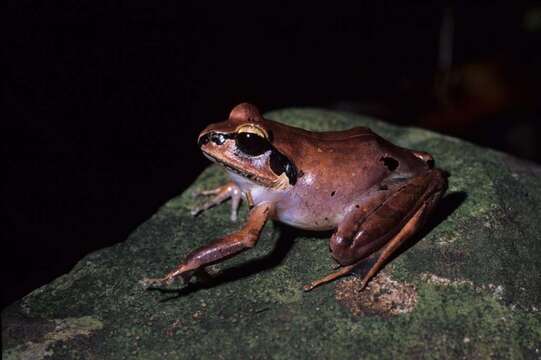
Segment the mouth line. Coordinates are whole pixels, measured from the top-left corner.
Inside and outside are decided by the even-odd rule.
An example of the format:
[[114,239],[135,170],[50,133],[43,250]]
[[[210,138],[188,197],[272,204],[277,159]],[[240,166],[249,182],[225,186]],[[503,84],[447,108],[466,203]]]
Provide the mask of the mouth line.
[[201,150],[205,156],[219,164],[228,170],[229,170],[248,179],[257,183],[264,186],[269,186],[269,182],[254,174],[244,171],[241,170],[237,168],[233,167],[224,161],[202,149]]

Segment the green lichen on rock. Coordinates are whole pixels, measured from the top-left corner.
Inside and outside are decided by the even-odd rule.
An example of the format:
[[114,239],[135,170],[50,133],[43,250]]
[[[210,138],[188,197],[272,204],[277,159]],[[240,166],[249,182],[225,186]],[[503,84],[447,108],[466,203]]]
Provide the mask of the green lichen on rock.
[[[102,322],[89,316],[85,316],[78,318],[70,318],[46,320],[45,319],[27,318],[19,315],[17,319],[8,316],[8,320],[3,320],[6,324],[6,330],[9,334],[3,337],[3,343],[6,349],[2,354],[2,358],[7,360],[14,359],[41,359],[47,357],[55,357],[54,346],[58,343],[70,342],[73,338],[80,337],[87,337],[104,326]],[[8,345],[15,337],[20,343],[13,346]],[[78,350],[81,355],[88,354],[88,348]],[[73,356],[75,349],[70,349]]]
[[[351,277],[306,293],[302,292],[303,285],[328,273],[334,267],[324,235],[299,231],[274,224],[268,224],[256,248],[211,269],[217,276],[209,285],[178,286],[166,292],[144,291],[138,283],[142,278],[159,276],[174,266],[192,249],[239,227],[229,220],[229,205],[219,206],[194,219],[188,212],[198,200],[191,197],[193,190],[213,187],[225,181],[224,173],[216,166],[210,166],[188,190],[167,203],[124,242],[88,255],[70,272],[6,308],[2,314],[3,357],[20,358],[32,353],[34,357],[119,359],[124,358],[158,359],[165,358],[205,359],[274,358],[456,358],[540,358],[541,351],[541,169],[503,154],[424,130],[397,127],[357,115],[312,109],[288,109],[269,113],[268,118],[314,130],[344,129],[356,126],[367,126],[397,144],[433,153],[438,165],[450,173],[448,192],[424,234],[389,265],[361,298]],[[370,307],[370,295],[378,306]],[[71,324],[59,328],[61,321]]]

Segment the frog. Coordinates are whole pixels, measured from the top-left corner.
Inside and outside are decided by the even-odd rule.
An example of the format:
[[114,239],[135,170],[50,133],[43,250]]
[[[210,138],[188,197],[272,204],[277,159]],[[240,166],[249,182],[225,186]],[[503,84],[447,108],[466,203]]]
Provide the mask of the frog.
[[208,125],[198,136],[197,143],[205,157],[224,168],[230,178],[227,183],[214,189],[201,191],[195,195],[210,196],[206,202],[190,211],[195,216],[227,200],[231,200],[231,220],[236,222],[238,209],[242,201],[247,202],[249,209],[246,220],[239,230],[219,238],[190,252],[180,264],[161,278],[143,280],[146,286],[169,285],[179,277],[187,284],[195,276],[208,274],[206,268],[255,247],[267,221],[277,221],[303,230],[332,232],[329,242],[329,252],[338,265],[332,272],[303,286],[306,292],[351,273],[365,261],[372,258],[372,263],[362,278],[360,289],[365,288],[369,281],[396,255],[403,244],[423,227],[447,188],[447,173],[435,167],[434,157],[427,152],[412,150],[393,144],[366,127],[359,127],[338,131],[314,132],[264,118],[257,107],[249,103],[243,103],[234,107],[225,121]]

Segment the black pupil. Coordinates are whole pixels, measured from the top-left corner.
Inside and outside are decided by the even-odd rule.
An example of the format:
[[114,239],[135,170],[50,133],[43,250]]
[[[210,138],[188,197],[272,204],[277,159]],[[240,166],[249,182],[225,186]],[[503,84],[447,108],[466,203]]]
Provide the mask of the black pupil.
[[248,155],[253,156],[261,155],[270,149],[270,145],[268,141],[264,138],[252,133],[245,132],[237,134],[236,139],[236,143],[239,150]]

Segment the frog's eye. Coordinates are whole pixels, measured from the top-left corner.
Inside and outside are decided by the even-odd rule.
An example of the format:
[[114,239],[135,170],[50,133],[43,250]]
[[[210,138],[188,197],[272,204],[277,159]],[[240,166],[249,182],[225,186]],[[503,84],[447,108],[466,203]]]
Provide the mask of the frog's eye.
[[257,126],[248,124],[240,127],[236,130],[236,144],[238,149],[244,153],[251,156],[257,156],[262,154],[266,152],[271,149],[271,146],[268,139],[268,133],[263,129]]
[[270,150],[270,144],[267,139],[253,133],[248,132],[245,132],[237,134],[236,139],[236,144],[238,149],[244,153],[251,156],[257,156],[262,154]]

